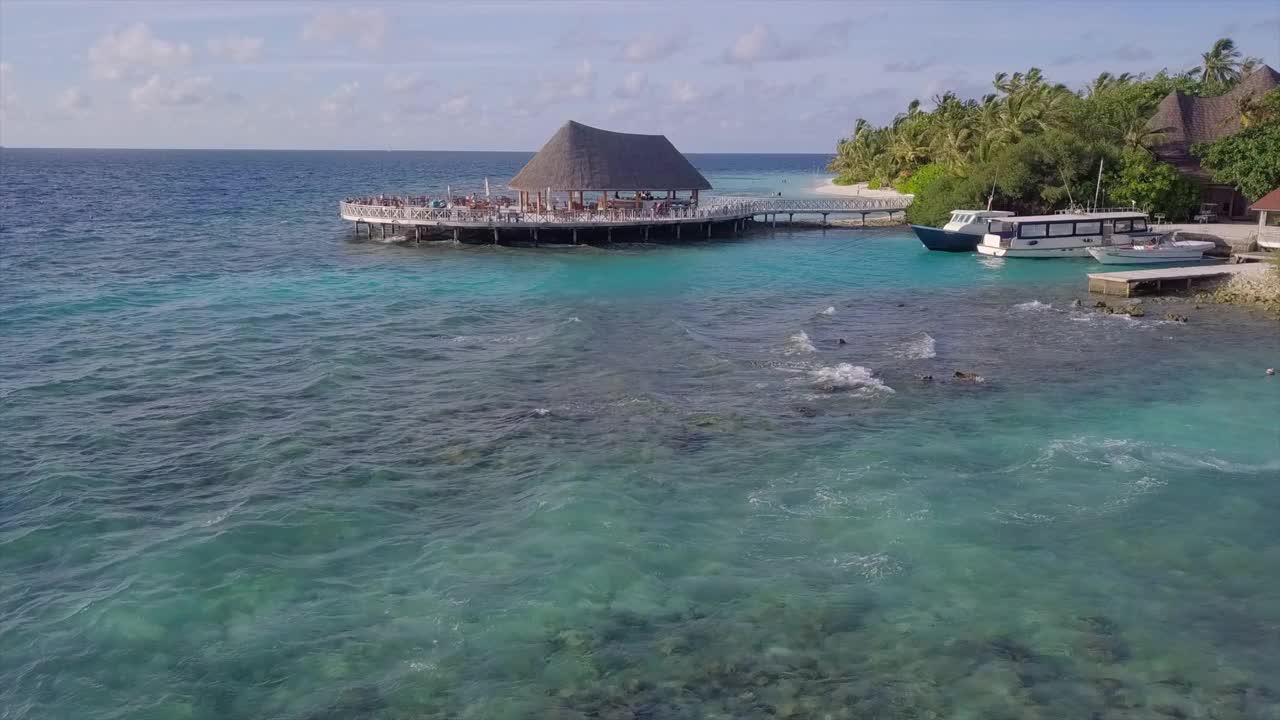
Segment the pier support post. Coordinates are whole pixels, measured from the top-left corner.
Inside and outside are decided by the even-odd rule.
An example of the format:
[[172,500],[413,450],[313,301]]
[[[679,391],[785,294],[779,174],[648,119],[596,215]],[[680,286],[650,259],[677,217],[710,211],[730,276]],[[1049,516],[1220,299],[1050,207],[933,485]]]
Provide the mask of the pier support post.
[[772,214],[772,227],[775,228],[777,227],[777,213]]
[[612,226],[608,226],[607,229],[607,242],[611,243],[612,241]]
[[675,225],[675,235],[676,239],[680,239],[681,235],[681,223],[677,222]]
[[822,226],[827,228],[828,224],[828,220],[827,222],[828,214],[823,212],[822,217]]
[[788,224],[789,225],[793,224],[794,218],[794,213],[789,213],[789,217]]
[[535,226],[532,230],[532,234],[533,240],[535,247],[538,246],[538,228]]
[[712,236],[712,227],[713,223],[708,221],[707,227],[706,236],[709,240]]
[[862,211],[861,216],[861,226],[865,228],[866,222],[866,217],[867,213]]
[[415,241],[420,244],[422,240],[421,233],[421,225],[415,225]]
[[455,245],[460,243],[460,230],[457,228],[453,228],[453,242]]
[[493,243],[495,246],[498,245],[499,238],[498,234],[498,230],[495,226],[493,229]]
[[650,227],[646,225],[644,228],[643,237],[645,242],[648,242],[649,238],[649,233]]
[[578,231],[576,227],[572,231],[572,241],[574,245],[578,245]]

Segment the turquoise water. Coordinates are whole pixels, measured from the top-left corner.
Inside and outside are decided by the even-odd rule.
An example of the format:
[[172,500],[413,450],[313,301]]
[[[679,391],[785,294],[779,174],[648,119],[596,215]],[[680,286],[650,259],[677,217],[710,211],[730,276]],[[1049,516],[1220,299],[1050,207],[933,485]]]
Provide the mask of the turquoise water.
[[[560,250],[353,243],[333,201],[352,192],[431,190],[456,177],[508,177],[526,156],[514,154],[5,152],[0,216],[0,656],[0,718],[769,718],[1275,718],[1280,711],[1280,542],[1280,386],[1262,370],[1280,364],[1276,323],[1234,308],[1183,309],[1190,323],[1102,315],[1082,307],[1084,261],[1016,262],[926,252],[901,229],[765,229],[729,242]],[[696,162],[727,193],[812,177],[813,157],[702,156]],[[44,218],[26,213],[25,199],[39,195],[51,208]]]

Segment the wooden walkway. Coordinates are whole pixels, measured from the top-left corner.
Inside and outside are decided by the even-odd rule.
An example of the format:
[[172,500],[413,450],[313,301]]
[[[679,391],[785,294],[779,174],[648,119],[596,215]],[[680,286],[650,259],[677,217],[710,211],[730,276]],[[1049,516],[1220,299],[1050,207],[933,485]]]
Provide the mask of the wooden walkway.
[[1161,290],[1168,285],[1189,290],[1197,283],[1238,274],[1262,273],[1270,270],[1266,265],[1255,263],[1246,263],[1139,270],[1088,274],[1088,290],[1106,295],[1130,296],[1152,290]]

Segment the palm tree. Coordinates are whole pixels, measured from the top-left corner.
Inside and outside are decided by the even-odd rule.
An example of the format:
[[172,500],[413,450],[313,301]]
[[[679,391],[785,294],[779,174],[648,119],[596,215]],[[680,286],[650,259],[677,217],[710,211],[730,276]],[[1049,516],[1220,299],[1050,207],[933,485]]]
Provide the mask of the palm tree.
[[1198,70],[1200,74],[1200,81],[1206,85],[1227,86],[1238,80],[1240,76],[1241,54],[1235,45],[1234,41],[1229,38],[1221,38],[1216,41],[1210,50],[1202,55],[1202,64]]

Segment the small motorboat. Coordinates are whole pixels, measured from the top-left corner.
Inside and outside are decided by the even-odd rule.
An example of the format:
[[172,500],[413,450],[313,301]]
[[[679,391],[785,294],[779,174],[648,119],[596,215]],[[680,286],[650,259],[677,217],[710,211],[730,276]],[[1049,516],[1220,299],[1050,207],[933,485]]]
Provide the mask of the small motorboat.
[[924,246],[929,250],[949,252],[973,252],[986,232],[988,222],[993,219],[1012,216],[1013,212],[1003,211],[975,210],[954,210],[949,221],[941,229],[912,224],[911,227]]
[[1088,253],[1101,263],[1111,265],[1129,265],[1192,262],[1201,260],[1205,252],[1214,248],[1215,244],[1209,241],[1179,240],[1176,234],[1159,236],[1146,243],[1140,241],[1128,246],[1109,246],[1088,248]]

